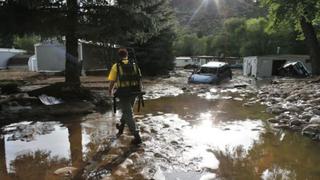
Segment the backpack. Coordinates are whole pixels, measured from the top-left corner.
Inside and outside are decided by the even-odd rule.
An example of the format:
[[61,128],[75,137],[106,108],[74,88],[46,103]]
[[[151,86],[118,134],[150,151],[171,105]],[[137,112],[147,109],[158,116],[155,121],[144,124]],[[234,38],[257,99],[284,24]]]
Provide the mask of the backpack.
[[130,62],[126,64],[121,61],[116,64],[117,68],[117,89],[115,93],[115,96],[120,97],[130,96],[134,95],[138,95],[141,91],[141,73],[139,68],[136,63],[132,62]]

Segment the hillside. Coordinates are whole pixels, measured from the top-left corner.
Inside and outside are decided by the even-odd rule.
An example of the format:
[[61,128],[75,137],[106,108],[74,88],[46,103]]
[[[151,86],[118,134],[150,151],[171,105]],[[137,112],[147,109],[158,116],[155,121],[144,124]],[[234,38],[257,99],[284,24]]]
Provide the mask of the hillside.
[[198,34],[199,36],[213,34],[219,30],[224,20],[231,17],[253,17],[264,16],[266,13],[266,11],[260,8],[258,4],[252,0],[172,0],[172,5],[175,11],[177,20],[180,27],[189,30]]

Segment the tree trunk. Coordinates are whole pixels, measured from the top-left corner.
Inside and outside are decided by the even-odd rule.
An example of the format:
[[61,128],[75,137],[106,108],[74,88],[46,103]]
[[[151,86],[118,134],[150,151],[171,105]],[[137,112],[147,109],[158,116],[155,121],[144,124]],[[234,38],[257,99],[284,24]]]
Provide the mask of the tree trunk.
[[312,22],[308,22],[305,17],[301,17],[300,22],[301,27],[303,31],[304,37],[305,35],[305,40],[310,52],[311,59],[312,71],[313,75],[320,75],[320,48],[316,33],[312,24]]
[[66,56],[65,77],[65,82],[69,84],[73,84],[80,85],[80,72],[78,58],[78,40],[76,32],[77,24],[78,24],[77,19],[78,5],[77,0],[67,0],[67,5],[68,9],[67,16],[67,22],[66,27],[67,25],[66,34]]

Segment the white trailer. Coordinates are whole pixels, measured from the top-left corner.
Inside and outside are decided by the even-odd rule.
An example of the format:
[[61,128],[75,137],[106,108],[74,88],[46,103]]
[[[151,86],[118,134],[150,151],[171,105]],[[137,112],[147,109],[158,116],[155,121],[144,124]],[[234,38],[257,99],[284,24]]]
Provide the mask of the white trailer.
[[6,69],[8,68],[7,63],[8,65],[8,60],[12,57],[18,54],[22,54],[27,52],[25,50],[17,49],[12,49],[0,48],[0,69]]
[[183,67],[187,65],[192,65],[195,63],[193,62],[191,57],[176,57],[175,60],[175,66],[178,67]]
[[39,72],[58,72],[63,71],[65,70],[66,54],[65,55],[66,51],[64,44],[54,43],[40,43],[35,45],[35,53],[37,64],[37,68]]
[[311,67],[310,58],[308,55],[270,55],[268,56],[256,56],[244,57],[243,60],[243,74],[247,76],[251,76],[255,77],[266,78],[273,76],[279,75],[279,68],[280,68],[287,63],[298,61],[302,62],[309,71],[311,71]]

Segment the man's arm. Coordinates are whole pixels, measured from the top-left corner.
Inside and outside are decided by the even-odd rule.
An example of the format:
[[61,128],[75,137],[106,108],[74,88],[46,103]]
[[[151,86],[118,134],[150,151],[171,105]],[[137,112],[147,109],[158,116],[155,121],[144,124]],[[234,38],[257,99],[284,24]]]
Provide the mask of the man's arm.
[[111,69],[111,70],[107,79],[108,79],[109,83],[109,87],[108,91],[110,96],[113,96],[113,89],[114,89],[117,76],[117,66],[118,65],[114,64]]

